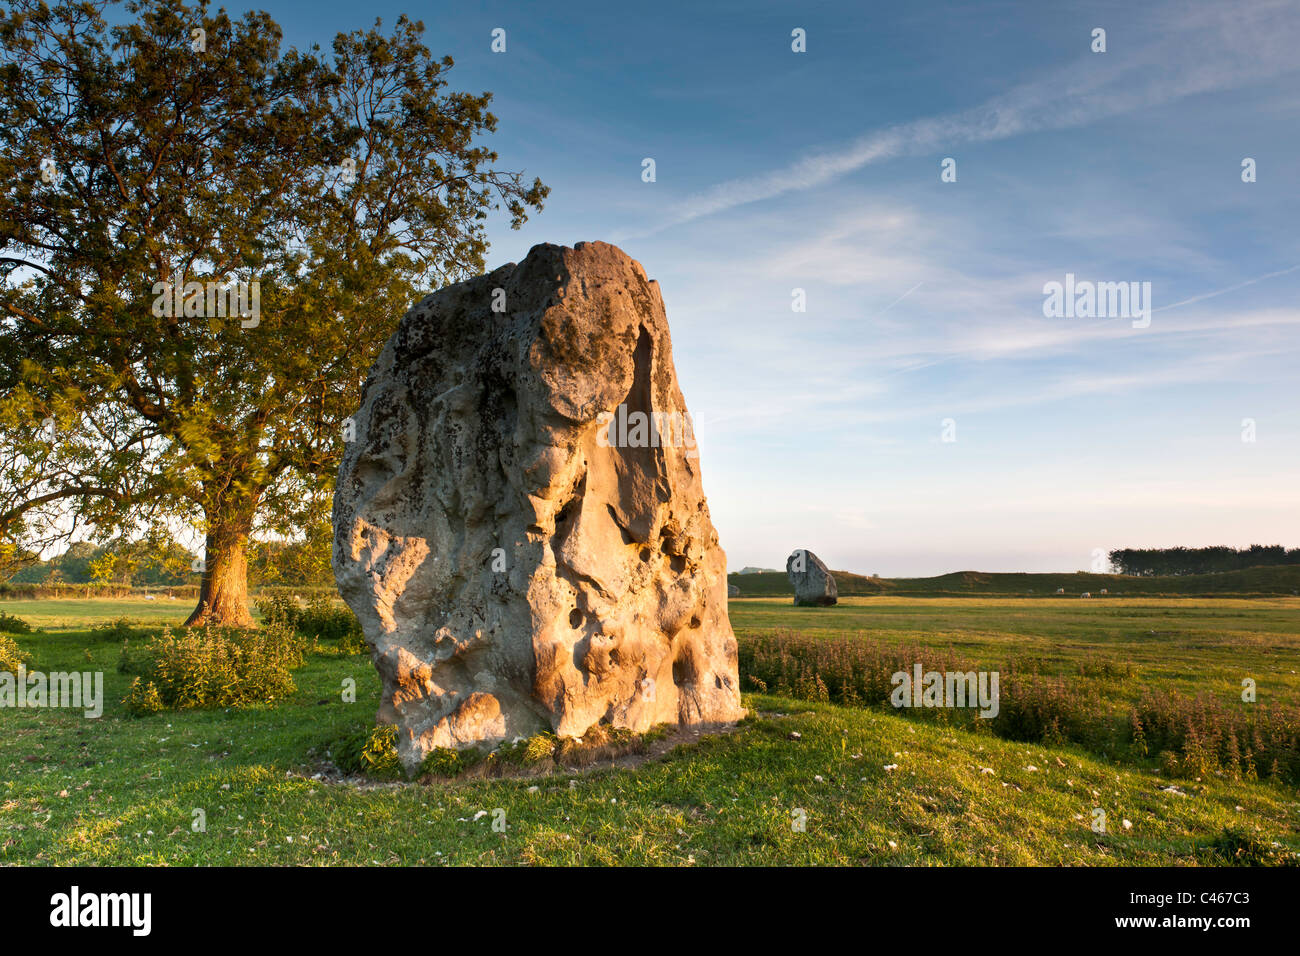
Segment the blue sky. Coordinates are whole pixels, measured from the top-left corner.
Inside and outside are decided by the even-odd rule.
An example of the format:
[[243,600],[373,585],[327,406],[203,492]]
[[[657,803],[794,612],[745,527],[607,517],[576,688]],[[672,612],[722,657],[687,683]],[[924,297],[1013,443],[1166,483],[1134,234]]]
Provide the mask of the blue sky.
[[[876,4],[342,3],[262,3],[299,46],[406,11],[425,21],[429,48],[455,57],[454,86],[494,92],[501,165],[540,176],[554,189],[545,210],[518,233],[493,220],[490,266],[521,259],[535,242],[615,241],[662,283],[679,377],[699,435],[706,493],[730,566],[781,567],[792,548],[811,548],[833,567],[897,577],[957,570],[1088,570],[1096,548],[1300,542],[1300,55],[1300,8],[1294,3],[938,3]],[[1144,330],[1121,318],[1044,318],[1043,285],[1069,274],[1096,281],[1150,282],[1154,314]],[[940,182],[940,161],[957,160],[957,182]],[[793,28],[807,30],[807,53],[791,52]],[[506,53],[491,53],[491,30],[506,29]],[[1242,158],[1256,160],[1257,182],[1241,182]],[[1106,29],[1106,53],[1091,52],[1093,28]],[[806,290],[807,312],[792,312],[792,289]],[[641,181],[643,158],[656,160],[656,182]],[[945,418],[954,420],[956,441],[940,440]],[[1244,419],[1254,420],[1255,442],[1242,441]]]

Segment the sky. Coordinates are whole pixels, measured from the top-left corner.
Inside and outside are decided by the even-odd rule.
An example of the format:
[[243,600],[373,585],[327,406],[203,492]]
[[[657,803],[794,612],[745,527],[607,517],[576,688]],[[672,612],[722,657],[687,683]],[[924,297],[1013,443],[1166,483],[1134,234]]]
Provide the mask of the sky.
[[[696,425],[708,503],[730,566],[781,568],[792,549],[810,548],[833,568],[895,577],[962,571],[1090,571],[1100,548],[1300,542],[1300,38],[1300,5],[1294,2],[1060,3],[419,3],[266,0],[288,43],[302,46],[406,12],[424,21],[431,51],[453,56],[452,86],[493,93],[500,167],[523,170],[553,187],[544,211],[515,233],[500,215],[489,220],[490,267],[521,260],[534,243],[616,242],[661,283],[679,380]],[[1149,325],[1123,317],[1047,317],[1045,285],[1078,281],[1149,283]],[[505,30],[505,52],[490,49],[496,28]],[[955,160],[955,181],[942,181],[944,159]],[[1243,182],[1244,159],[1254,159],[1255,182]],[[793,30],[804,30],[806,51],[793,51]],[[655,181],[643,180],[644,159],[655,160]],[[1096,28],[1105,30],[1105,52],[1094,52]]]

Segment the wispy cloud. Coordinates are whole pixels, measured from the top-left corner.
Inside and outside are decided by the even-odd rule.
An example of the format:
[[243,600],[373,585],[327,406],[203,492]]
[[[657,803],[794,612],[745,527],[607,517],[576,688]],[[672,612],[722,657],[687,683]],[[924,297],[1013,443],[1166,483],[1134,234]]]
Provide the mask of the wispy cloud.
[[813,153],[771,172],[725,181],[683,200],[657,223],[616,236],[616,242],[647,235],[740,206],[819,186],[869,165],[895,157],[925,153],[1036,132],[1079,127],[1124,114],[1156,107],[1193,95],[1235,88],[1296,70],[1295,48],[1300,45],[1300,28],[1292,7],[1281,2],[1199,8],[1166,23],[1166,30],[1137,49],[1090,55],[1030,83],[1026,83],[970,109],[911,121],[865,135],[845,147]]

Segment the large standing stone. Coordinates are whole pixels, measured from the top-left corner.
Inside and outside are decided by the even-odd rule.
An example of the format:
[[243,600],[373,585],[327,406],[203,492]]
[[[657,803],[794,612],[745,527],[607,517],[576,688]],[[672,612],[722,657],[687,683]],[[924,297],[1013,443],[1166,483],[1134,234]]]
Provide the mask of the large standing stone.
[[787,575],[795,591],[794,602],[795,606],[828,606],[837,604],[837,589],[835,581],[829,569],[814,553],[804,548],[792,553],[787,560]]
[[430,749],[490,743],[544,730],[577,738],[598,722],[641,732],[657,724],[712,725],[741,718],[736,643],[727,615],[725,559],[707,508],[693,432],[672,361],[670,335],[659,289],[638,264],[613,245],[535,246],[523,261],[433,293],[408,312],[371,371],[339,473],[334,510],[334,567],[339,589],[362,623],[383,683],[379,720],[397,725],[400,758],[412,770]]

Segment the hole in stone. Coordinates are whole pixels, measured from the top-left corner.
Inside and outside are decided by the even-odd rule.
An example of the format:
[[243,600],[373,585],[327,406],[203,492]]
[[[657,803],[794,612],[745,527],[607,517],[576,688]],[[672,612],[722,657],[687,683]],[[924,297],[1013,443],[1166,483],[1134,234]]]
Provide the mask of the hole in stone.
[[639,558],[643,562],[648,562],[651,557],[651,553],[649,549],[643,548],[640,552]]
[[671,570],[675,573],[680,573],[684,571],[686,564],[685,556],[680,555],[672,555],[668,557]]
[[700,673],[690,645],[683,646],[678,655],[674,660],[672,670],[674,684],[680,687],[694,687],[699,683]]
[[575,607],[569,614],[569,619],[571,626],[576,629],[580,627],[583,621],[583,614],[580,609]]
[[692,617],[689,623],[689,627],[693,629],[700,627],[701,621],[698,615]]

